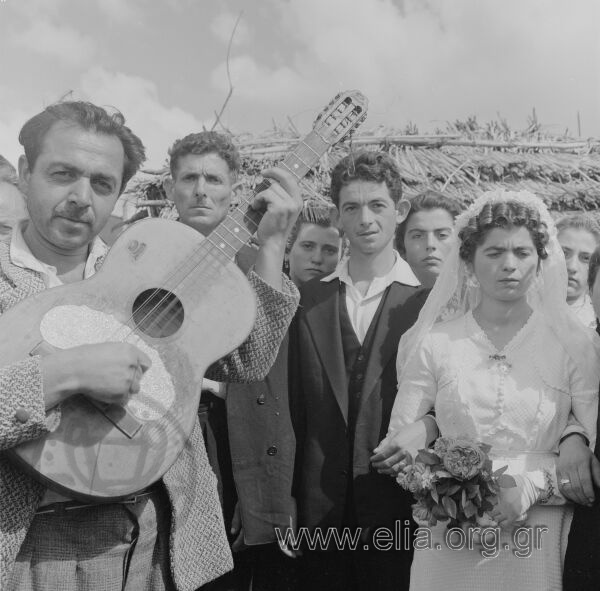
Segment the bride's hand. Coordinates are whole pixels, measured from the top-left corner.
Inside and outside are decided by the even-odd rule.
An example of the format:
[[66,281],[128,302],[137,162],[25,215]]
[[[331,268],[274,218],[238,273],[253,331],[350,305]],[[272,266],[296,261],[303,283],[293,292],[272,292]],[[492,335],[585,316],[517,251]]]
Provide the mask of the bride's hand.
[[380,444],[374,449],[374,453],[370,459],[372,466],[381,474],[388,474],[392,476],[396,475],[404,465],[407,454],[416,455],[417,450],[425,447],[426,437],[426,430],[423,422],[420,421],[411,425],[404,426],[397,431],[388,434]]
[[527,512],[538,499],[539,492],[530,479],[525,476],[519,475],[513,475],[517,486],[508,488],[501,488],[498,497],[498,503],[490,513],[491,517],[495,520],[498,525],[505,529],[516,523],[525,521],[527,517]]

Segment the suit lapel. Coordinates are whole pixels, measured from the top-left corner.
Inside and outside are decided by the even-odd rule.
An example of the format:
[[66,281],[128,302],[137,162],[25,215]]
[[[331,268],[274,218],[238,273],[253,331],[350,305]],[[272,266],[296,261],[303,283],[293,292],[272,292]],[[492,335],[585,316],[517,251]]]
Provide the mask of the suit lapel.
[[341,329],[339,315],[339,281],[335,280],[327,283],[322,283],[322,289],[315,299],[315,303],[306,311],[306,321],[314,340],[315,346],[346,424],[348,420],[348,387],[341,335]]
[[404,313],[404,304],[409,297],[415,295],[416,288],[393,282],[383,306],[375,332],[366,370],[361,399],[365,400],[373,390],[385,367],[393,356],[397,355],[398,343],[401,336],[417,319]]

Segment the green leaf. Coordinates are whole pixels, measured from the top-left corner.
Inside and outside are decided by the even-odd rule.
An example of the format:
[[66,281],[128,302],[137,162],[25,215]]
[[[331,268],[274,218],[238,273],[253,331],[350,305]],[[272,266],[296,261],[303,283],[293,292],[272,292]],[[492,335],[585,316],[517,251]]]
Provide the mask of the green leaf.
[[498,477],[504,473],[508,468],[508,466],[506,465],[493,472],[492,476],[496,478]]
[[473,516],[477,513],[477,506],[470,501],[467,501],[464,507],[463,506],[464,513],[467,518],[471,518]]
[[437,490],[435,486],[434,486],[431,491],[431,496],[437,504],[438,502],[439,504],[439,495]]
[[469,498],[473,498],[477,496],[480,492],[480,486],[478,485],[470,485],[467,487],[468,491],[468,496]]
[[456,483],[456,484],[451,485],[448,490],[448,494],[451,495],[455,494],[457,492],[461,489],[461,484]]
[[507,474],[503,474],[497,478],[496,482],[500,488],[509,488],[516,487],[516,482],[513,476]]
[[457,507],[455,502],[452,498],[448,496],[444,496],[442,499],[442,504],[447,514],[451,517],[455,519],[457,515]]
[[448,516],[444,510],[440,505],[435,505],[432,509],[432,516],[436,518],[437,520],[442,521],[446,521],[448,520]]
[[419,461],[426,465],[432,466],[440,463],[440,458],[435,454],[426,450],[420,450],[417,456],[417,461]]
[[437,490],[439,494],[446,494],[450,485],[450,482],[446,481],[439,483],[436,487]]

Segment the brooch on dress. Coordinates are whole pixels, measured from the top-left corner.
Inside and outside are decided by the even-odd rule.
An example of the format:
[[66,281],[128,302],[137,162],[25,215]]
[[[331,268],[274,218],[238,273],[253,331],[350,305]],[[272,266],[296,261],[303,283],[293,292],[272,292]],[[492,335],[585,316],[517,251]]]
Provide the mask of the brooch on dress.
[[507,373],[512,368],[512,364],[509,363],[506,359],[506,355],[492,354],[494,355],[489,355],[489,359],[497,363],[499,368],[503,373]]

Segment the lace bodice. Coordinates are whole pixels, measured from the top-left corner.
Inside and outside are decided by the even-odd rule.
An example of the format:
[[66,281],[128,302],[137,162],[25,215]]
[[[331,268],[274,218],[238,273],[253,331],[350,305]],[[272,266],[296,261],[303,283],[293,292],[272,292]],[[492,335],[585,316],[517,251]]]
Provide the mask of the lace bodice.
[[571,412],[584,428],[590,439],[594,439],[598,387],[594,376],[581,375],[576,364],[570,359],[540,312],[534,312],[526,324],[501,352],[495,348],[469,312],[458,318],[435,326],[425,338],[420,348],[402,374],[390,424],[390,432],[418,420],[434,407],[440,432],[447,437],[466,435],[489,444],[497,451],[524,451],[555,452],[560,438],[568,424]]

